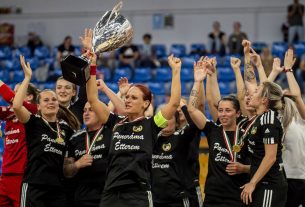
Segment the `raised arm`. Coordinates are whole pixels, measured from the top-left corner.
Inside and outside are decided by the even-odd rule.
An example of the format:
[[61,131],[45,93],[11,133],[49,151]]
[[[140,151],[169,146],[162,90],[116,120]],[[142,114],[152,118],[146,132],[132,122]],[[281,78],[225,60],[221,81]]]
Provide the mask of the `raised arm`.
[[172,70],[172,75],[171,90],[171,94],[169,102],[162,108],[161,107],[161,112],[164,118],[168,120],[172,118],[180,104],[181,92],[181,82],[180,77],[181,65],[181,61],[180,59],[175,57],[172,55],[171,54],[168,58],[168,63]]
[[[118,114],[121,115],[125,115],[125,105],[124,101],[120,96],[120,94],[115,94],[105,83],[102,79],[98,79],[100,80],[97,80],[97,84],[99,89],[110,99],[110,104],[109,102],[108,107],[111,111],[112,110],[116,109]],[[110,106],[112,107],[109,107]]]
[[203,129],[205,127],[206,123],[206,118],[203,113],[199,110],[198,111],[199,96],[200,98],[199,92],[200,94],[200,86],[207,75],[207,70],[206,66],[207,62],[201,61],[196,62],[198,63],[194,62],[194,83],[189,99],[188,105],[188,109],[190,116],[195,124],[199,129]]
[[240,69],[241,60],[237,58],[233,57],[231,57],[230,61],[232,69],[233,69],[235,75],[237,90],[237,97],[240,104],[242,114],[245,115],[247,115],[247,111],[245,108],[245,104],[244,99],[246,91],[245,90],[245,86]]
[[254,87],[253,88],[257,86],[257,83],[254,70],[252,65],[251,62],[250,52],[251,42],[247,40],[243,40],[242,43],[242,44],[244,48],[244,79],[246,86],[246,88],[250,87]]
[[249,49],[251,50],[250,57],[252,61],[255,65],[258,71],[259,78],[259,82],[261,83],[267,81],[267,77],[262,63],[260,55],[256,53],[254,49],[252,48]]
[[216,63],[216,59],[214,58],[210,59],[206,59],[207,75],[208,73],[206,84],[206,97],[210,113],[212,115],[213,121],[216,121],[218,116],[217,113],[217,108],[218,102],[221,98],[218,82],[217,78]]
[[284,69],[284,67],[281,67],[281,60],[278,58],[274,58],[273,63],[272,70],[269,76],[268,77],[268,81],[273,82],[274,82],[277,77]]
[[295,102],[302,119],[305,119],[305,105],[301,95],[301,91],[299,86],[295,78],[292,70],[292,66],[293,66],[295,62],[295,58],[293,56],[293,50],[290,49],[286,52],[284,62],[284,66],[287,78],[290,91],[291,95],[295,97]]
[[[98,117],[102,123],[102,124],[106,123],[109,117],[110,113],[110,111],[106,105],[98,99],[98,92],[96,80],[96,54],[95,54],[88,49],[85,55],[85,56],[91,60],[90,71],[90,78],[87,83],[86,86],[87,95],[88,101],[94,111],[98,116]],[[92,43],[92,40],[93,32],[90,28],[89,30],[85,32],[83,39],[91,43]],[[88,48],[92,48],[93,47],[87,46]]]
[[30,82],[32,74],[32,70],[29,62],[25,63],[25,61],[24,56],[20,55],[20,62],[24,72],[24,79],[20,85],[18,90],[16,94],[15,95],[13,102],[13,109],[16,116],[21,123],[27,123],[30,118],[31,113],[23,106],[23,100],[25,99],[27,91],[28,86]]

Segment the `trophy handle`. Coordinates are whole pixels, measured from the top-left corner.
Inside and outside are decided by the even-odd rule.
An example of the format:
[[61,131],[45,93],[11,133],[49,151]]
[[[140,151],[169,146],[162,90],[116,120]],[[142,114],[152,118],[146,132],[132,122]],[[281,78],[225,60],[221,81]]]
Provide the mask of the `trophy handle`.
[[109,22],[111,18],[114,14],[117,16],[123,5],[123,3],[121,0],[120,2],[116,4],[112,10],[110,15],[107,21],[106,25],[108,25]]

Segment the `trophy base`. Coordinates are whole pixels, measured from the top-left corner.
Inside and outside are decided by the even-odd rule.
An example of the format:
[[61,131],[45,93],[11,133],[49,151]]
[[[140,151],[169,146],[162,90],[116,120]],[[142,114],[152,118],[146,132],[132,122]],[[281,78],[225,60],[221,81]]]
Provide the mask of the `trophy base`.
[[63,77],[64,79],[77,85],[85,85],[88,80],[89,80],[90,76],[89,62],[84,59],[83,58],[71,55],[68,55],[62,62],[61,60],[61,65]]

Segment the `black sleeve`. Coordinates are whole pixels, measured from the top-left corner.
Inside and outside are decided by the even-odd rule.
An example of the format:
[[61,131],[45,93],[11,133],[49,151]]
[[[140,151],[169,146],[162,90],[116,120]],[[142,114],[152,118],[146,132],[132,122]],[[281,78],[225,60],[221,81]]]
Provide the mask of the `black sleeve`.
[[187,122],[190,126],[191,129],[198,129],[197,127],[190,116],[188,110],[187,111],[187,106],[183,106],[181,109],[185,117]]
[[30,117],[30,119],[24,124],[26,131],[27,134],[31,134],[32,130],[33,130],[37,127],[34,126],[36,126],[36,122],[38,118],[39,117],[34,116],[36,115],[31,114]]
[[260,128],[264,144],[277,144],[281,143],[282,129],[281,123],[280,122],[276,116],[275,112],[271,111],[270,111],[266,113],[260,118]]
[[112,111],[109,115],[108,119],[105,124],[106,125],[111,129],[113,129],[113,128],[117,123],[125,118],[126,117],[115,115],[117,114],[113,114]]
[[74,150],[75,152],[74,140],[72,140],[76,137],[74,137],[70,139],[66,142],[67,146],[67,157],[70,157],[75,158],[75,155]]

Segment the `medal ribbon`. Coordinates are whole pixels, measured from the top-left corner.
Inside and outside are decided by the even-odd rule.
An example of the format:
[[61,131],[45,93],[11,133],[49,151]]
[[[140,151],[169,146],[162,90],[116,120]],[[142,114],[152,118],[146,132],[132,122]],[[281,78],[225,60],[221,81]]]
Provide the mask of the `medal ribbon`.
[[92,143],[90,143],[90,138],[88,133],[86,131],[86,154],[90,154],[93,147],[98,137],[103,129],[104,126],[102,126],[95,134],[93,138]]
[[131,123],[136,121],[141,120],[145,118],[144,116],[139,117],[134,120],[129,122],[124,122],[128,119],[127,115],[125,118],[120,121],[113,127],[113,131],[115,131],[115,129],[119,126],[124,124],[125,123]]
[[241,144],[241,143],[246,137],[248,133],[248,132],[256,120],[257,119],[257,115],[255,116],[250,119],[249,120],[250,123],[248,124],[242,136],[241,137],[240,142],[237,144]]
[[[231,161],[235,162],[236,158],[236,154],[238,153],[234,152],[233,153],[232,146],[228,137],[224,129],[223,130],[223,136],[227,149],[228,149],[231,160]],[[239,133],[239,123],[236,127],[234,134],[234,145],[237,145],[238,141]]]

